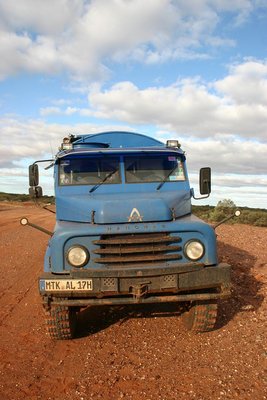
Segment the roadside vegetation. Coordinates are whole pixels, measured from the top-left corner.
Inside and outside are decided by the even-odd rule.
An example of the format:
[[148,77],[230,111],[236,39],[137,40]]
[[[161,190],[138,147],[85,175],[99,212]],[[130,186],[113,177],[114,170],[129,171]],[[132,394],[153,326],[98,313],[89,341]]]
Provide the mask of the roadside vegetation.
[[244,207],[240,207],[236,206],[232,200],[228,199],[223,200],[218,202],[217,206],[211,206],[207,205],[203,206],[192,206],[192,210],[195,215],[209,223],[218,223],[227,217],[234,214],[236,210],[239,210],[241,213],[239,217],[235,217],[227,221],[227,223],[232,224],[238,223],[252,225],[256,226],[267,227],[267,209],[254,208]]
[[[233,201],[229,199],[225,199],[218,202],[217,206],[212,206],[208,205],[200,206],[193,205],[192,210],[195,215],[209,223],[215,224],[218,223],[228,216],[232,215],[237,210],[241,210],[241,214],[238,218],[233,218],[226,222],[230,224],[238,223],[252,225],[256,226],[267,227],[267,209],[254,208],[242,207],[237,207]],[[12,194],[8,193],[0,192],[0,202],[26,202],[33,201],[28,194]],[[49,203],[54,204],[55,200],[53,196],[44,196],[37,201],[40,203],[47,204]]]
[[[10,193],[0,192],[0,202],[27,202],[32,201],[32,198],[27,194],[16,194]],[[43,196],[42,198],[38,199],[38,202],[46,204],[49,203],[54,204],[55,201],[54,196]]]

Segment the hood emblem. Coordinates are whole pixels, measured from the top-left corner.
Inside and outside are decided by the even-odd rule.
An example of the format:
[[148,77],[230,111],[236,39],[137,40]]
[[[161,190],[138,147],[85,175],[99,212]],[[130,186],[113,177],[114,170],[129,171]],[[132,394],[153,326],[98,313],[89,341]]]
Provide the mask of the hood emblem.
[[141,222],[143,221],[142,217],[143,218],[140,214],[140,213],[137,208],[133,208],[130,215],[128,219],[128,222]]

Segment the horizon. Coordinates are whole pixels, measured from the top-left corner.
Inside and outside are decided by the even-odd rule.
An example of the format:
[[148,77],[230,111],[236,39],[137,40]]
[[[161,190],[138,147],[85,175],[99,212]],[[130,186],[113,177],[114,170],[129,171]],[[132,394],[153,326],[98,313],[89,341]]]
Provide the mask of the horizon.
[[[1,190],[0,195],[1,196],[2,194],[6,195],[23,196],[29,196],[29,200],[33,200],[33,204],[35,204],[33,199],[30,197],[29,193],[14,193],[2,192]],[[247,208],[253,210],[260,210],[267,211],[267,208],[243,206],[239,204],[235,204],[234,208]],[[215,207],[219,204],[214,205],[210,204],[198,204],[198,201],[194,201],[196,202],[192,202],[192,206],[201,207]],[[45,194],[41,197],[47,198],[45,197],[53,197],[55,200],[55,196],[53,195],[49,195]],[[2,200],[0,197],[0,202],[7,201],[13,201],[11,200]],[[233,200],[228,198],[226,198],[228,199],[220,199],[222,200]]]

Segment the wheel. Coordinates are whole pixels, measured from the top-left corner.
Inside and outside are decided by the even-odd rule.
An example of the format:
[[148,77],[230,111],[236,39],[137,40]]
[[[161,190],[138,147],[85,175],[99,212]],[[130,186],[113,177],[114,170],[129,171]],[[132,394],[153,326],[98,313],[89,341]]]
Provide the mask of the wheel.
[[182,315],[182,319],[185,326],[188,330],[195,332],[202,332],[209,331],[213,329],[215,325],[217,317],[217,301],[193,301],[188,311],[185,311]]
[[47,331],[51,339],[62,340],[73,339],[77,322],[77,315],[75,310],[73,307],[63,306],[58,305],[54,306],[52,305],[50,310],[45,312],[46,314],[46,325]]

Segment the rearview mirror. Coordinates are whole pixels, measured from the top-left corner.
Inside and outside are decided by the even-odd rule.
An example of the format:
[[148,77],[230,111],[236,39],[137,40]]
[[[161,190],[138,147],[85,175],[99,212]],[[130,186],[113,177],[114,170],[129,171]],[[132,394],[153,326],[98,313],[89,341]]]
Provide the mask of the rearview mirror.
[[39,173],[38,166],[37,164],[33,164],[29,166],[29,186],[33,187],[38,186],[39,182]]
[[211,192],[211,169],[210,167],[200,168],[199,181],[199,190],[201,195],[209,195]]
[[30,187],[29,189],[29,193],[30,197],[39,198],[43,196],[43,194],[42,187],[38,186],[33,186],[35,187]]

